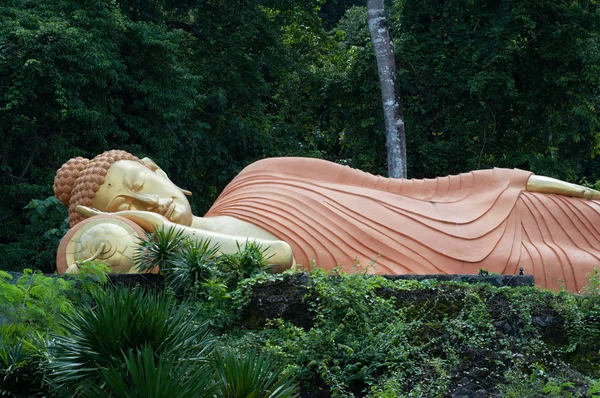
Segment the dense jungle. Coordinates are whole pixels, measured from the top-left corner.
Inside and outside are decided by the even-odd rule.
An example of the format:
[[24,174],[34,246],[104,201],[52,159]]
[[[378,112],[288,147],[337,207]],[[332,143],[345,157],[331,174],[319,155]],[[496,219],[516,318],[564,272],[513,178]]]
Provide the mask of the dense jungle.
[[[182,187],[191,190],[194,214],[204,215],[226,184],[247,165],[266,156],[302,156],[326,159],[377,174],[387,175],[385,133],[376,61],[366,22],[367,0],[0,0],[0,358],[0,395],[16,397],[120,397],[124,398],[217,397],[443,397],[462,398],[581,397],[600,398],[600,271],[593,271],[581,292],[451,281],[397,279],[369,275],[374,264],[354,264],[352,273],[322,271],[270,273],[269,252],[253,241],[224,256],[210,241],[194,241],[171,229],[158,229],[141,243],[134,260],[143,269],[161,268],[158,275],[108,275],[106,264],[82,261],[77,275],[54,276],[56,247],[67,229],[67,209],[51,194],[55,171],[72,156],[90,157],[113,148],[152,158]],[[389,28],[393,40],[406,132],[409,178],[433,177],[492,167],[519,168],[599,189],[600,181],[600,9],[597,0],[390,0],[385,3]],[[481,268],[478,279],[501,277]],[[507,281],[531,278],[509,275]]]
[[[356,0],[238,1],[206,0],[46,0],[4,0],[0,6],[0,190],[0,269],[18,270],[27,267],[52,273],[54,250],[65,229],[65,209],[52,195],[51,186],[56,169],[72,156],[92,157],[105,150],[117,148],[154,159],[178,184],[193,191],[194,214],[203,214],[229,180],[251,161],[270,156],[303,156],[323,158],[378,174],[386,175],[385,137],[376,63],[366,24],[366,2]],[[596,1],[483,1],[396,0],[385,3],[394,47],[406,129],[409,178],[433,177],[492,167],[515,167],[577,183],[593,185],[600,177],[599,99],[600,57],[598,46],[600,15]]]

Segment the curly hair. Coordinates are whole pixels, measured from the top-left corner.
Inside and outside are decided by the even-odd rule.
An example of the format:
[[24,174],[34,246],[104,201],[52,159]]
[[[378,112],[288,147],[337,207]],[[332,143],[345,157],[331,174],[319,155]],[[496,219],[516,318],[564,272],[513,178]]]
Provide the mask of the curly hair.
[[69,207],[69,225],[72,227],[86,218],[76,211],[77,205],[87,206],[91,206],[94,197],[99,188],[104,182],[108,170],[113,163],[120,160],[129,160],[136,161],[144,165],[139,158],[125,151],[119,150],[109,150],[97,156],[91,160],[80,157],[71,159],[62,166],[57,172],[54,181],[53,189],[56,197],[64,204]]

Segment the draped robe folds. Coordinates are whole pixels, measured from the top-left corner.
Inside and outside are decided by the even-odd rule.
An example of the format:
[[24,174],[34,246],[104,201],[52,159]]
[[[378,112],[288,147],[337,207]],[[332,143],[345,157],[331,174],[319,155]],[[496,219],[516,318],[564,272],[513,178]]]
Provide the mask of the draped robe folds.
[[344,271],[353,272],[357,259],[363,269],[375,259],[375,274],[475,274],[481,269],[504,274],[517,274],[522,266],[526,274],[533,274],[538,285],[558,289],[563,283],[568,290],[577,291],[586,284],[586,275],[600,265],[600,202],[562,196],[528,192],[525,187],[531,172],[515,169],[480,170],[436,179],[389,179],[319,159],[299,158],[269,158],[251,164],[231,181],[205,216],[231,216],[258,226],[291,245],[297,263],[308,269],[314,265],[327,269],[341,266]]

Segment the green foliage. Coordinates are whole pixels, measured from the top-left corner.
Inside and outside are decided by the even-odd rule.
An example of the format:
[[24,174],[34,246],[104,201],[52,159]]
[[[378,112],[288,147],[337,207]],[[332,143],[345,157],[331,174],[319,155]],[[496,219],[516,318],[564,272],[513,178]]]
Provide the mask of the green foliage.
[[238,353],[231,349],[226,349],[222,352],[215,351],[212,367],[216,375],[217,396],[232,398],[280,398],[297,396],[296,388],[289,375],[283,376],[282,369],[277,361],[267,354],[254,352],[256,351]]
[[[135,288],[131,291],[119,287],[105,291],[100,291],[93,294],[94,308],[85,307],[78,309],[63,320],[68,336],[55,335],[53,346],[49,347],[50,360],[48,367],[55,388],[63,392],[82,393],[92,386],[102,389],[103,371],[114,375],[115,370],[122,377],[133,377],[134,365],[138,359],[143,361],[145,356],[150,354],[142,349],[147,346],[159,359],[162,355],[171,360],[198,362],[203,362],[210,349],[210,341],[202,326],[195,321],[194,312],[186,305],[177,305],[173,299],[165,295],[154,295]],[[120,365],[134,352],[131,368],[125,369]],[[168,371],[176,371],[172,366]],[[141,371],[138,363],[137,371]]]
[[229,396],[284,397],[294,396],[295,388],[289,376],[282,376],[282,367],[270,356],[263,354],[230,351],[212,353],[212,340],[197,321],[196,313],[191,310],[193,305],[188,302],[177,302],[171,296],[153,294],[137,289],[112,288],[105,291],[93,291],[94,308],[85,307],[77,309],[74,314],[63,319],[68,335],[53,336],[49,351],[49,361],[46,366],[51,384],[56,392],[88,397],[112,396],[125,397],[162,397],[166,396],[197,397]]
[[[115,148],[126,149],[141,155],[149,154],[161,162],[184,146],[193,152],[201,143],[190,138],[191,134],[201,134],[207,127],[191,116],[199,98],[196,93],[197,79],[177,57],[187,37],[184,32],[146,23],[133,23],[120,13],[115,1],[71,1],[55,0],[40,2],[9,0],[0,6],[0,101],[0,152],[2,156],[0,203],[3,225],[0,242],[9,245],[0,257],[2,268],[19,269],[30,266],[50,271],[52,266],[50,250],[55,241],[48,242],[41,238],[45,232],[61,226],[64,218],[49,218],[42,224],[25,218],[22,209],[31,199],[50,195],[54,173],[63,162],[76,155],[93,156],[104,150]],[[181,158],[181,162],[173,160],[162,164],[166,167],[183,167],[189,163]],[[43,250],[48,253],[41,259],[36,255]]]
[[45,365],[48,357],[46,347],[48,333],[62,337],[68,330],[62,320],[73,316],[75,307],[89,302],[90,295],[98,290],[102,283],[106,282],[106,266],[101,264],[82,264],[82,273],[72,278],[51,277],[26,269],[23,275],[16,280],[8,273],[0,271],[0,395],[27,396],[48,396],[50,390],[46,380]]
[[378,277],[366,277],[362,274],[329,276],[318,269],[310,275],[311,292],[305,298],[314,313],[314,324],[308,328],[301,328],[290,322],[275,319],[270,321],[271,329],[260,331],[256,339],[287,361],[289,371],[307,391],[327,390],[334,396],[402,397],[409,396],[450,396],[460,380],[466,380],[490,392],[502,387],[503,396],[543,396],[551,393],[576,396],[583,393],[597,381],[598,361],[594,361],[597,341],[593,339],[600,327],[597,322],[582,331],[588,337],[577,340],[584,345],[574,354],[560,352],[570,346],[567,331],[578,326],[569,326],[570,312],[579,312],[585,318],[591,315],[585,297],[564,292],[558,293],[530,288],[496,288],[486,285],[407,281],[391,281]]
[[600,379],[600,369],[597,364],[600,360],[600,332],[598,325],[600,322],[600,274],[597,268],[588,277],[589,282],[583,290],[581,296],[575,296],[565,295],[565,301],[563,305],[563,309],[565,316],[565,331],[568,338],[568,346],[564,348],[565,356],[575,363],[576,367],[589,373],[595,377]]
[[165,270],[166,281],[171,288],[177,293],[181,295],[192,295],[204,289],[206,283],[216,275],[218,271],[216,267],[216,258],[219,250],[219,246],[213,246],[209,240],[201,240],[197,242],[189,240],[186,240],[172,262],[170,268]]
[[56,197],[52,196],[42,200],[33,199],[23,208],[24,212],[23,217],[27,219],[28,223],[17,241],[6,244],[0,246],[0,269],[16,271],[21,271],[26,268],[42,270],[46,272],[54,271],[55,256],[60,240],[68,230],[67,215],[67,209]]
[[148,235],[148,239],[142,242],[138,249],[134,260],[138,268],[143,271],[150,270],[158,265],[168,287],[180,297],[204,297],[213,308],[223,308],[223,301],[231,298],[229,291],[236,288],[241,281],[258,275],[268,270],[269,266],[267,262],[269,256],[265,257],[266,251],[262,246],[254,241],[248,241],[243,245],[237,244],[238,252],[231,254],[221,254],[219,246],[211,244],[211,240],[203,240],[195,241],[183,235],[182,230],[178,231],[173,227],[168,229],[160,228],[154,233]]
[[124,372],[115,367],[101,369],[103,380],[106,385],[104,389],[94,386],[91,391],[85,391],[81,396],[88,397],[104,397],[108,394],[115,397],[129,398],[134,397],[155,398],[170,397],[195,398],[214,397],[214,383],[211,379],[212,375],[206,365],[199,364],[193,361],[183,360],[177,357],[177,353],[164,353],[158,356],[150,346],[144,346],[140,349],[124,353],[124,363],[126,368]]
[[542,390],[542,392],[549,394],[550,397],[573,397],[573,393],[569,391],[575,386],[572,382],[566,381],[560,383],[550,381],[552,382],[548,382]]
[[69,279],[75,281],[77,289],[72,289],[70,296],[72,302],[81,305],[89,305],[93,300],[93,294],[105,288],[108,282],[108,276],[107,274],[111,272],[111,267],[100,262],[94,261],[89,262],[84,262],[78,266],[79,272],[68,276]]
[[142,272],[147,272],[152,270],[157,267],[161,270],[166,270],[170,268],[175,260],[176,253],[179,253],[186,240],[182,230],[178,230],[174,227],[166,229],[162,227],[152,233],[147,233],[146,240],[141,240],[134,257],[134,261],[138,269]]
[[[88,289],[91,300],[80,300],[81,294],[68,289],[65,300],[76,300],[42,328],[12,310],[10,323],[0,327],[0,369],[4,392],[19,395],[49,394],[50,386],[61,394],[84,396],[158,397],[170,393],[180,396],[297,396],[296,382],[304,394],[327,394],[333,396],[409,397],[441,397],[455,394],[459,385],[473,385],[499,396],[513,397],[530,396],[597,396],[599,381],[597,302],[597,272],[589,276],[591,282],[581,295],[530,288],[496,288],[485,284],[475,285],[429,281],[389,280],[362,272],[348,275],[335,271],[331,276],[318,268],[308,275],[273,275],[262,272],[232,284],[216,267],[211,278],[200,283],[201,289],[182,302],[170,295],[118,288]],[[285,319],[268,318],[266,327],[248,330],[239,323],[263,283],[276,295],[272,303],[285,302],[286,279],[306,280],[304,303],[286,303],[312,315],[309,325],[297,326],[286,308]],[[61,301],[44,294],[37,296],[35,286],[51,289],[29,274],[18,287],[53,304]],[[207,336],[203,317],[219,334],[215,350],[212,337]],[[10,293],[10,286],[1,290]]]
[[61,278],[47,277],[38,272],[34,273],[30,270],[25,270],[23,275],[14,281],[10,274],[0,271],[0,322],[19,325],[27,325],[27,327],[44,333],[50,330],[61,331],[60,316],[72,313],[73,305],[68,296],[75,283]]
[[597,80],[598,51],[592,50],[596,45],[597,4],[583,3],[571,6],[565,3],[537,2],[534,7],[531,2],[476,4],[461,1],[442,3],[434,0],[426,3],[409,1],[399,3],[391,25],[406,27],[397,41],[399,69],[407,112],[407,124],[413,126],[408,145],[422,148],[412,164],[430,173],[441,150],[447,160],[443,166],[449,168],[461,165],[463,169],[495,166],[518,167],[569,180],[576,176],[596,169],[591,159],[595,155],[598,115],[595,111],[596,94]]
[[[598,111],[598,5],[593,2],[571,4],[546,1],[533,3],[526,1],[513,2],[477,3],[466,1],[421,1],[404,0],[391,2],[387,15],[394,42],[399,83],[407,129],[408,170],[411,177],[431,177],[496,166],[530,169],[539,174],[575,181],[586,175],[592,182],[598,179],[598,166],[594,158],[598,149],[599,116]],[[328,31],[307,23],[305,36],[318,36],[318,46],[311,46],[302,60],[310,64],[299,66],[281,95],[289,99],[284,106],[284,115],[289,115],[291,127],[306,132],[304,138],[321,156],[375,173],[385,173],[385,141],[375,60],[366,25],[366,7],[349,7],[343,17]],[[288,45],[292,51],[299,38]]]
[[232,280],[236,282],[240,280],[248,278],[265,271],[269,270],[268,260],[270,256],[267,255],[268,249],[264,249],[263,246],[254,241],[247,240],[243,247],[237,242],[237,252],[232,254],[223,254],[218,261],[218,265],[223,272]]
[[23,396],[30,397],[49,392],[44,383],[44,373],[41,365],[46,357],[45,342],[42,336],[23,325],[2,323],[0,327],[0,395]]
[[85,261],[78,265],[78,273],[74,275],[80,284],[80,289],[86,292],[88,292],[96,287],[103,285],[109,280],[107,274],[111,272],[111,267],[99,261],[93,260],[95,261]]
[[[284,322],[276,322],[279,332],[267,343],[271,349],[279,353],[293,363],[293,373],[298,380],[306,386],[324,383],[334,396],[348,396],[354,394],[359,394],[369,386],[375,384],[379,375],[384,374],[402,364],[404,369],[419,355],[418,348],[409,343],[409,326],[394,306],[393,301],[379,296],[376,291],[388,285],[387,281],[379,277],[366,277],[362,274],[346,275],[331,277],[316,269],[311,277],[316,295],[314,303],[315,318],[316,324],[308,331]],[[402,378],[410,376],[402,372]]]

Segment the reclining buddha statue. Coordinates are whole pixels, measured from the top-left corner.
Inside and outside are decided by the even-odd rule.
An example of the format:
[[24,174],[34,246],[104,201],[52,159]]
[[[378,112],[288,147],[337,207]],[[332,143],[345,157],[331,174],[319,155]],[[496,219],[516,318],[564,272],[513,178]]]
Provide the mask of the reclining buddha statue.
[[[54,193],[69,209],[70,230],[59,249],[58,272],[65,272],[70,261],[94,252],[118,257],[127,251],[111,241],[127,235],[127,228],[136,230],[138,235],[164,227],[172,227],[194,240],[209,239],[224,253],[234,253],[249,240],[257,241],[273,255],[269,260],[279,272],[299,263],[307,269],[314,264],[327,270],[340,266],[350,272],[357,261],[365,265],[375,259],[374,273],[382,274],[472,274],[483,268],[495,273],[516,274],[521,267],[541,286],[557,289],[562,285],[575,292],[586,284],[586,275],[600,264],[600,192],[591,189],[516,169],[479,170],[435,179],[393,179],[381,177],[323,160],[306,158],[267,158],[247,166],[230,182],[204,217],[195,217],[185,196],[191,193],[177,187],[159,167],[148,158],[140,159],[124,151],[110,150],[90,160],[79,157],[68,161],[58,170],[54,184]],[[83,250],[81,242],[94,233],[101,238],[102,248]],[[131,271],[136,269],[119,269],[119,259],[112,263],[116,270]],[[83,233],[72,235],[81,223]]]

